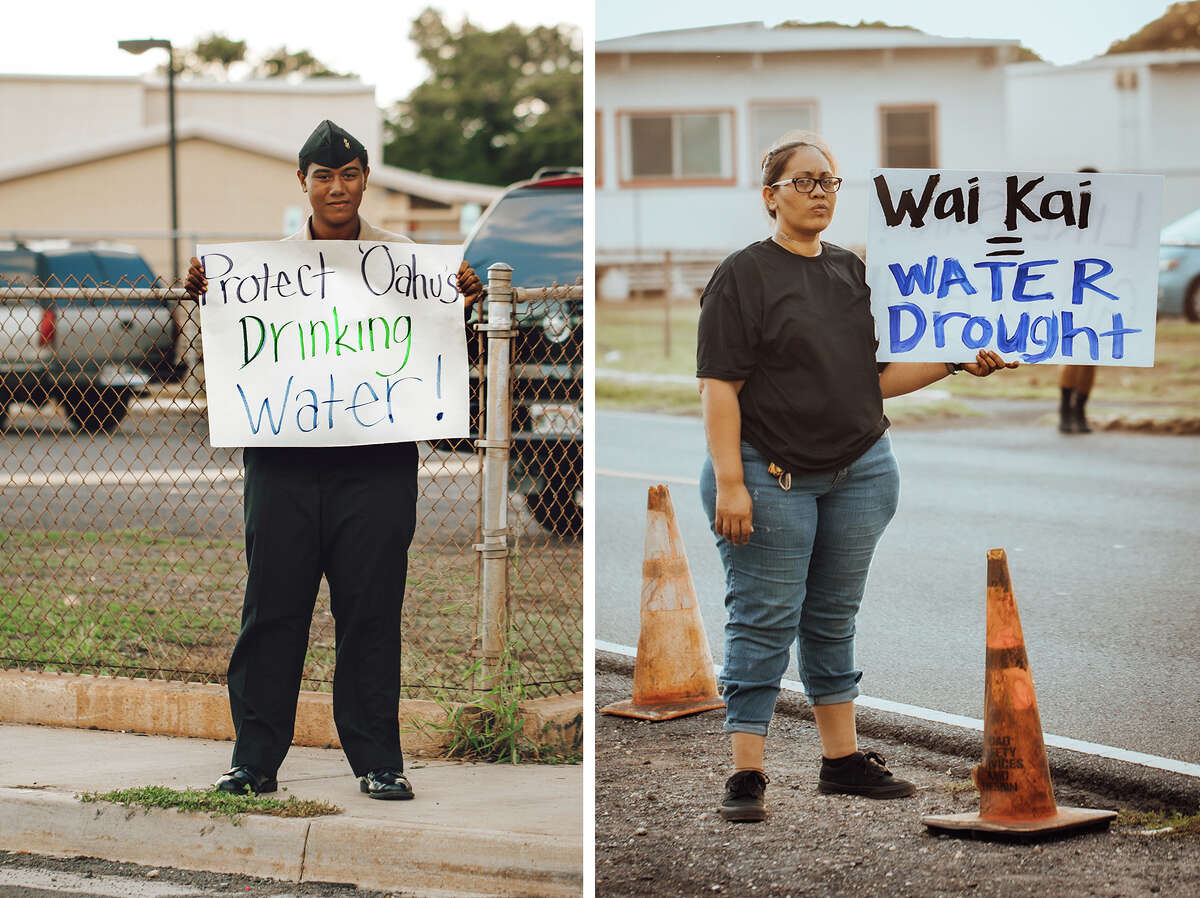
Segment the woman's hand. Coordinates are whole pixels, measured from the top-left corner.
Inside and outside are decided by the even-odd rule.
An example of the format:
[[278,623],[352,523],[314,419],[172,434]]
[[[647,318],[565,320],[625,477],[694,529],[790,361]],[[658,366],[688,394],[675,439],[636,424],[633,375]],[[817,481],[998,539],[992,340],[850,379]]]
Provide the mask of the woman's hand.
[[985,377],[1003,368],[1015,368],[1019,366],[1019,361],[1007,362],[994,352],[990,350],[980,350],[974,362],[965,364],[962,369],[977,377]]
[[752,520],[752,499],[743,482],[723,488],[718,485],[715,506],[715,528],[718,534],[735,545],[742,545],[748,542],[753,531]]

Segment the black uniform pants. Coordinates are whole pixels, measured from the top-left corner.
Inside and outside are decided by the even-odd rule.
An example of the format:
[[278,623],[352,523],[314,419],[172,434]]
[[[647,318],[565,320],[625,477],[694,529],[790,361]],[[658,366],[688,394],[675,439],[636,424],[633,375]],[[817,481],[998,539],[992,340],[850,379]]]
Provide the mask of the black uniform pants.
[[230,706],[237,736],[232,765],[248,765],[268,774],[277,771],[291,743],[310,625],[321,576],[328,578],[335,627],[336,655],[333,694],[334,717],[341,743],[356,776],[381,767],[403,769],[398,722],[401,613],[407,573],[407,553],[415,528],[417,483],[415,443],[317,448],[245,448],[244,496],[248,574],[241,629],[228,669]]

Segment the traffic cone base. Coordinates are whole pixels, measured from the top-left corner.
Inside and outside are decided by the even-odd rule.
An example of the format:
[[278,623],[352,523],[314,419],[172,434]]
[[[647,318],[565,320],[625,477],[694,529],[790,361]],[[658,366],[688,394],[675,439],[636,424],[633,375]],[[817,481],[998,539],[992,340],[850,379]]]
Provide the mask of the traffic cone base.
[[1117,815],[1115,811],[1089,809],[1059,806],[1053,816],[1033,821],[1018,821],[1006,822],[984,819],[977,813],[926,816],[921,818],[922,823],[932,829],[946,831],[967,831],[994,834],[1012,833],[1017,834],[1059,833],[1105,829]]
[[631,700],[613,703],[601,709],[602,713],[653,721],[661,721],[706,711],[724,708],[724,702],[719,698],[701,698],[685,701],[655,703],[651,705],[642,705]]
[[602,713],[653,721],[665,720],[725,707],[718,694],[712,659],[684,549],[667,487],[660,485],[649,489],[644,552],[640,631],[633,682],[633,700],[614,703],[601,709]]
[[1116,812],[1056,806],[1032,677],[1004,550],[996,548],[988,552],[987,593],[986,657],[983,750],[982,762],[971,773],[980,795],[979,813],[922,817],[922,822],[931,829],[999,835],[1061,834],[1088,829],[1106,829]]

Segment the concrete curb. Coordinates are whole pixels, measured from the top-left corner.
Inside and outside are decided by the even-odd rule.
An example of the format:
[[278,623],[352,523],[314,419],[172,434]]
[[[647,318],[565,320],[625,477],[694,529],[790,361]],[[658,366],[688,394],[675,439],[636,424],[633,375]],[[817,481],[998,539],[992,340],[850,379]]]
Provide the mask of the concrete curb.
[[238,873],[296,882],[326,881],[349,882],[363,888],[394,889],[425,896],[512,895],[551,896],[579,895],[582,885],[582,848],[578,839],[486,832],[454,827],[371,822],[330,817],[298,820],[246,815],[235,824],[225,819],[161,809],[131,809],[109,804],[84,804],[71,794],[32,789],[0,788],[0,849],[100,857],[118,861],[226,873]]
[[[0,722],[133,732],[158,735],[231,741],[234,735],[225,686],[84,675],[0,671]],[[525,736],[534,743],[562,754],[582,753],[582,693],[570,695],[528,700],[520,704]],[[401,733],[406,756],[437,757],[443,754],[450,737],[444,728],[448,713],[436,702],[410,699],[400,702]],[[299,698],[293,744],[316,747],[341,747],[332,714],[332,697],[329,693],[302,692]]]

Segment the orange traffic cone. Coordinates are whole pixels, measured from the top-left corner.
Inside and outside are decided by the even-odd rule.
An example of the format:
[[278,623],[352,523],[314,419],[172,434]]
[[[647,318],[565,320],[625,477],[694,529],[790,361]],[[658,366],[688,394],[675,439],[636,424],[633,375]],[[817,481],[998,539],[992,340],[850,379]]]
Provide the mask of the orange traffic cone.
[[633,699],[612,704],[601,709],[603,713],[658,721],[724,707],[718,694],[712,659],[683,545],[667,486],[649,488],[644,555],[640,629],[633,684]]
[[1056,806],[1032,678],[1004,550],[995,549],[988,551],[984,747],[982,763],[971,773],[981,796],[979,813],[922,817],[922,822],[932,829],[965,830],[982,833],[1059,834],[1069,830],[1105,828],[1117,813],[1109,811]]

